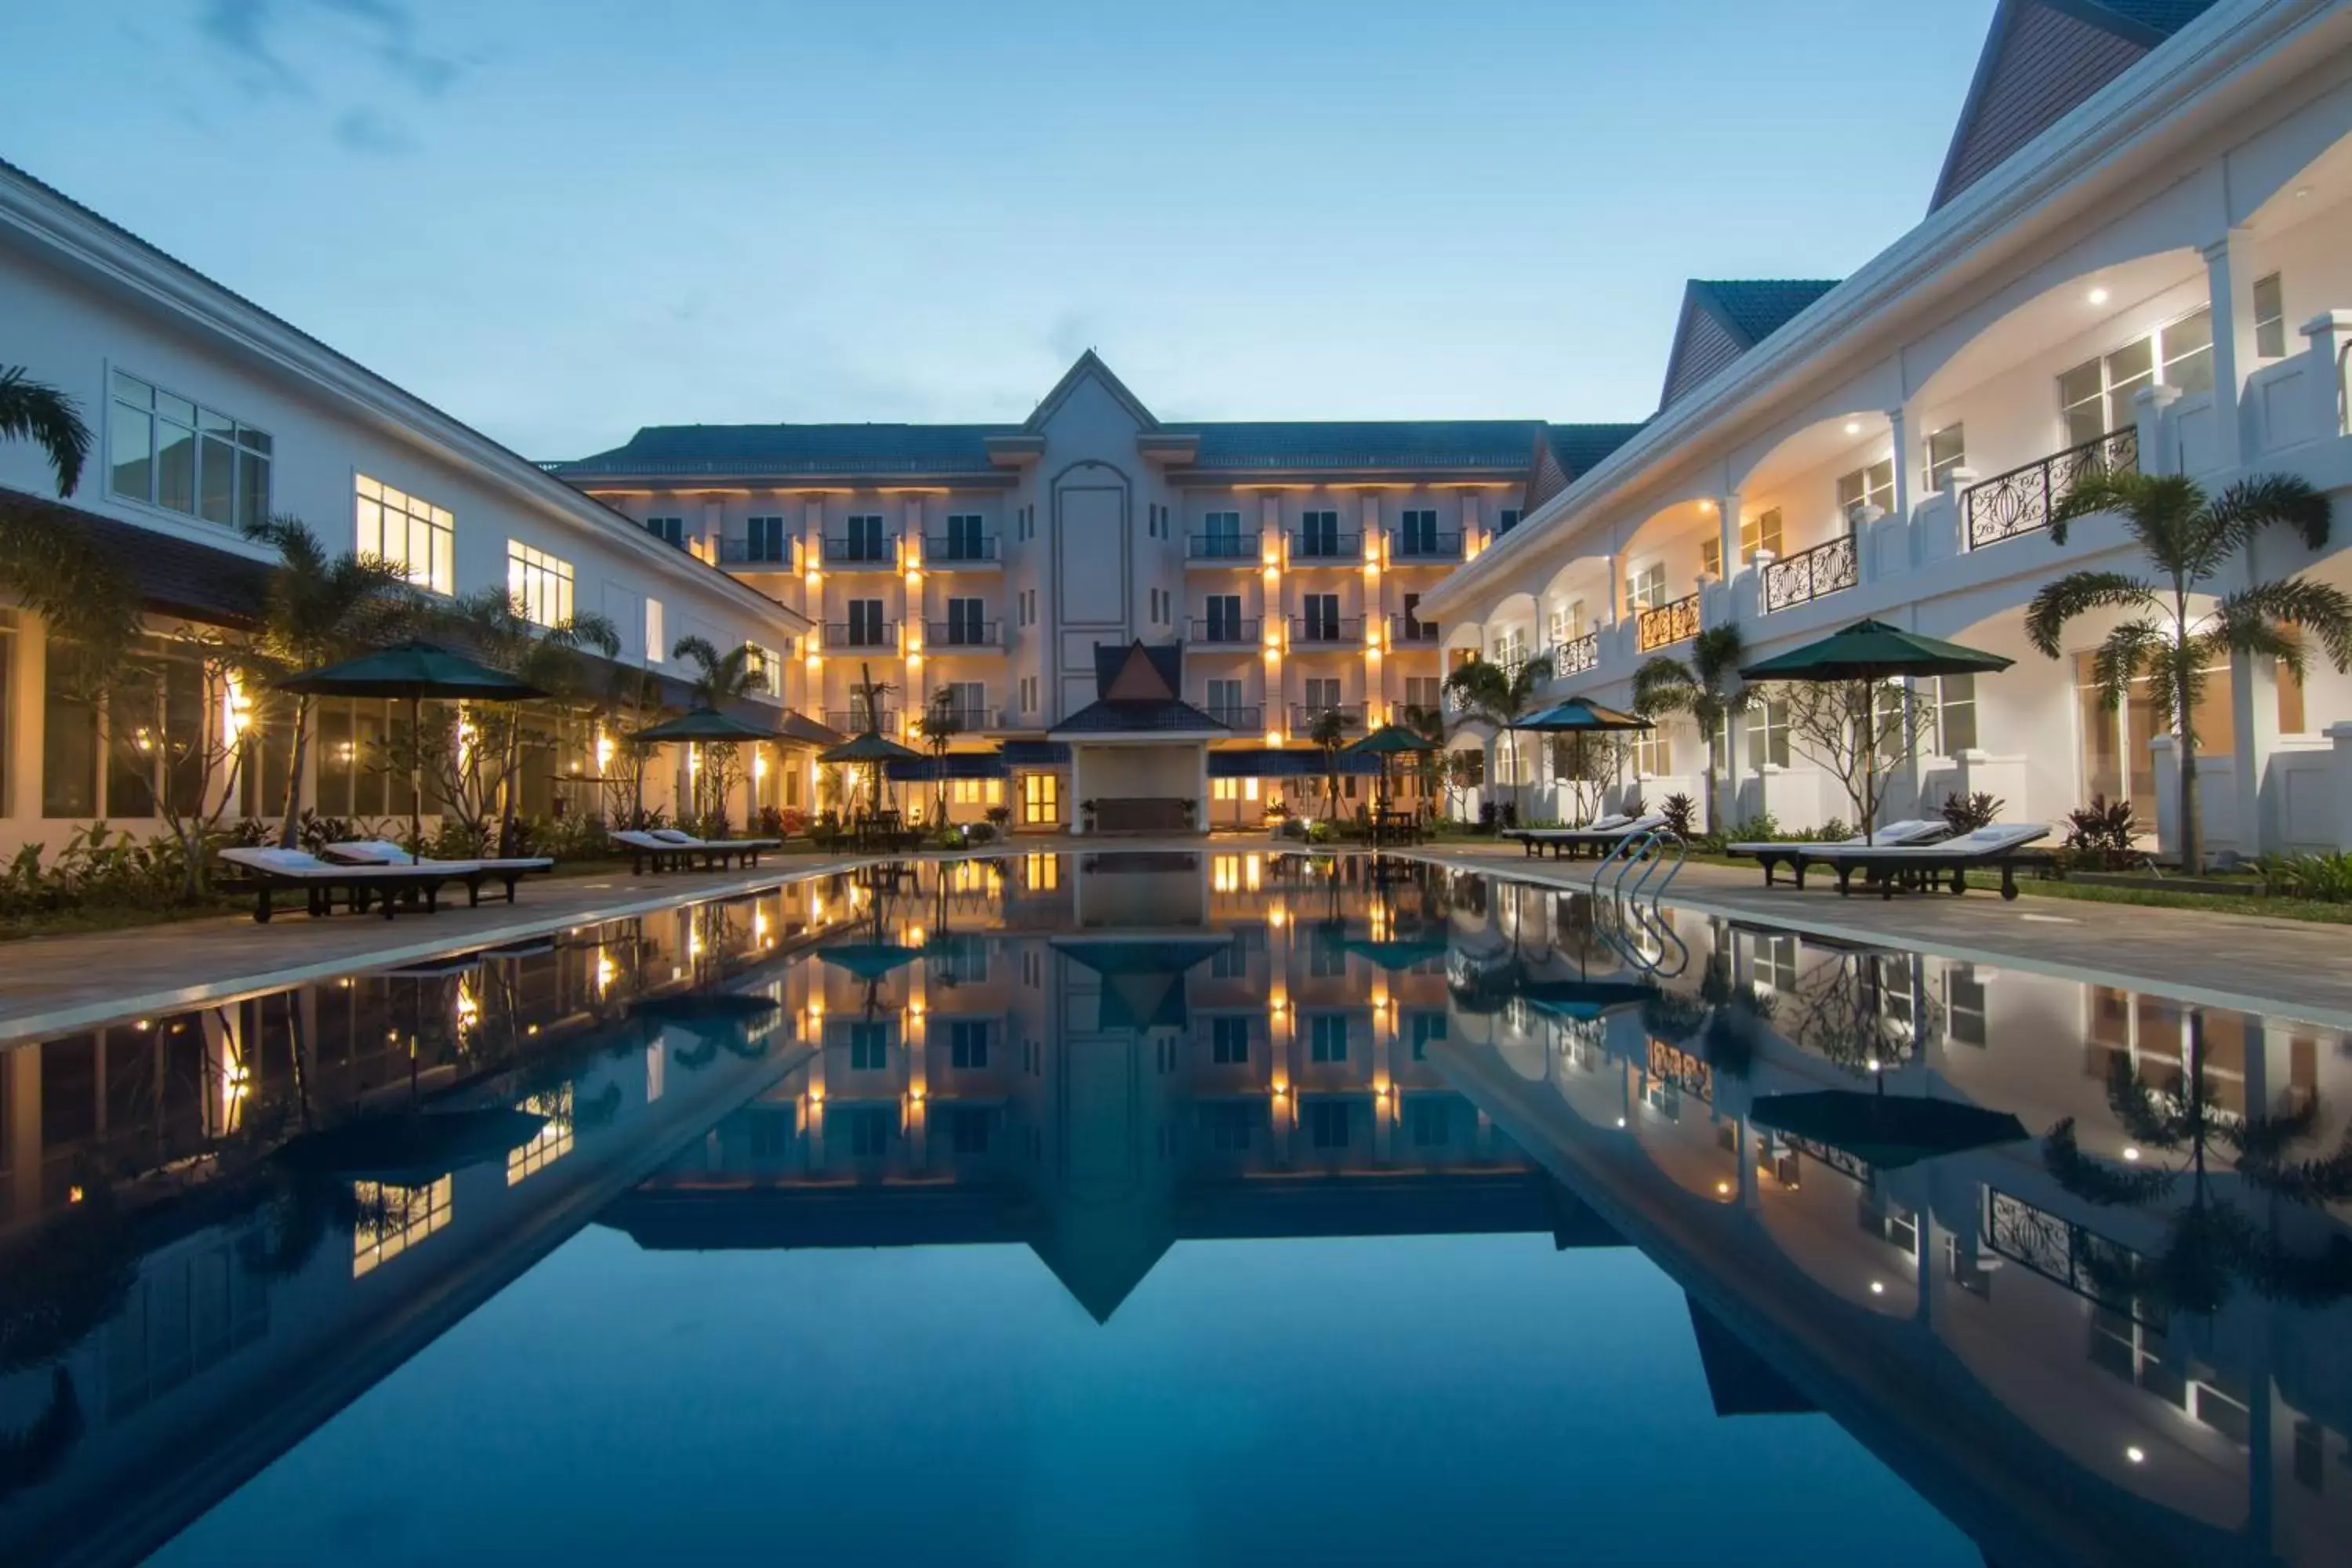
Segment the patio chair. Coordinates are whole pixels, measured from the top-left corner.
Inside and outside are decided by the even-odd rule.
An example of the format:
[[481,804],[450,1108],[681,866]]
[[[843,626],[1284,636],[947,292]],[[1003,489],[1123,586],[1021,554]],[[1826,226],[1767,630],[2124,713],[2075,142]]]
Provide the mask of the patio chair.
[[1911,847],[1815,847],[1832,851],[1815,856],[1818,861],[1837,870],[1840,895],[1850,894],[1850,879],[1857,869],[1888,899],[1898,889],[1926,890],[1939,886],[1948,875],[1952,894],[1964,893],[1969,870],[1999,868],[2001,874],[2000,891],[2004,900],[2018,897],[2014,873],[2021,864],[2036,864],[2047,859],[2042,852],[2026,850],[2026,846],[2049,835],[2050,827],[2042,824],[1999,824],[1940,842]]
[[1802,890],[1807,867],[1831,859],[1835,852],[1870,847],[1913,847],[1941,839],[1949,835],[1949,826],[1940,818],[1931,819],[1907,819],[1882,825],[1874,834],[1833,841],[1753,841],[1727,845],[1726,854],[1759,859],[1763,869],[1766,887],[1774,886],[1776,867],[1786,865],[1791,872],[1794,888]]
[[781,841],[771,838],[707,841],[677,829],[617,830],[609,837],[632,855],[632,875],[642,874],[649,864],[654,871],[690,867],[724,869],[739,859],[744,866],[756,866],[760,853],[779,847]]
[[1630,817],[1620,815],[1600,818],[1586,827],[1564,832],[1560,840],[1563,849],[1571,857],[1588,850],[1597,856],[1604,855],[1628,839],[1666,826],[1664,814],[1655,812]]
[[549,857],[486,858],[464,862],[441,861],[411,855],[404,847],[386,838],[340,842],[325,846],[324,856],[328,859],[353,864],[398,867],[414,866],[446,868],[462,866],[473,868],[455,875],[467,886],[469,907],[478,906],[482,887],[487,881],[502,885],[507,903],[514,903],[517,884],[525,874],[550,871],[555,862]]
[[1548,847],[1557,859],[1566,851],[1580,848],[1587,840],[1579,836],[1613,831],[1634,820],[1629,814],[1605,813],[1580,826],[1512,829],[1505,830],[1498,837],[1519,841],[1528,858],[1540,858]]
[[351,912],[363,912],[372,901],[380,903],[384,919],[394,918],[402,894],[420,897],[426,913],[436,911],[439,888],[477,869],[474,862],[437,862],[423,866],[337,865],[301,850],[257,847],[232,847],[220,851],[223,861],[240,869],[256,884],[257,898],[254,920],[265,924],[273,917],[275,894],[281,889],[302,889],[310,915],[316,917],[333,912],[335,892],[341,891]]

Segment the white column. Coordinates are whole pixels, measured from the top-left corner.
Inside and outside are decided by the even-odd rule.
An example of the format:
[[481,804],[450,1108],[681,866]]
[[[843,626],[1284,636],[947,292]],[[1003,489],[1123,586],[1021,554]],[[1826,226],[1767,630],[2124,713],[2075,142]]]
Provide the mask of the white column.
[[1916,483],[1924,467],[1917,446],[1918,433],[1906,408],[1899,405],[1886,412],[1891,432],[1894,477],[1894,503],[1890,513],[1907,526],[1911,518]]
[[2334,792],[2337,804],[2334,828],[2336,848],[2352,850],[2352,720],[2331,724],[2324,732],[2332,743]]
[[2240,290],[2251,290],[2252,279],[2243,265],[2245,230],[2231,226],[2221,239],[2202,248],[2208,274],[2212,341],[2211,346],[2215,425],[2214,458],[2218,468],[2233,471],[2241,463],[2242,444],[2239,411],[2240,365],[2252,355],[2242,354],[2239,336],[2242,323],[2250,328],[2252,320],[2251,300],[2241,309]]
[[2276,661],[2271,658],[2232,655],[2230,674],[2232,706],[2232,781],[2238,851],[2249,857],[2270,849],[2262,807],[2262,785],[2277,738]]
[[1070,765],[1069,773],[1070,794],[1066,814],[1068,831],[1074,835],[1081,835],[1085,832],[1084,815],[1080,803],[1087,798],[1083,785],[1082,764],[1084,751],[1080,745],[1073,743],[1070,748]]
[[1734,489],[1717,499],[1722,582],[1727,585],[1738,574],[1741,566],[1739,550],[1741,525],[1742,496]]

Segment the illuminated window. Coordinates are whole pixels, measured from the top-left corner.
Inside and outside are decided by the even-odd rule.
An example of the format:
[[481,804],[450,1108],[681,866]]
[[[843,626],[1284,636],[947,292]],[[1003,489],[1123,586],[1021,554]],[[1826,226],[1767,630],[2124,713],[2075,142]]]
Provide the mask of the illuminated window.
[[667,653],[663,604],[659,600],[648,597],[645,602],[644,634],[645,657],[648,662],[663,662]]
[[2200,309],[2155,332],[2125,344],[2109,353],[2064,371],[2057,380],[2069,445],[2079,445],[2135,423],[2134,399],[2140,389],[2158,383],[2179,387],[2185,395],[2212,390],[2211,325],[2210,309]]
[[[1049,854],[1031,854],[1024,857],[1024,885],[1032,891],[1050,891],[1059,888],[1059,856]],[[1058,820],[1058,815],[1052,820]]]
[[781,694],[782,687],[782,661],[775,649],[748,640],[745,644],[747,670],[758,678],[752,689],[772,694]]
[[1892,511],[1895,500],[1894,467],[1892,458],[1869,465],[1843,476],[1837,480],[1836,492],[1839,515],[1850,525],[1857,521],[1860,509],[1866,507],[1884,512]]
[[573,1135],[573,1087],[568,1082],[557,1089],[527,1098],[518,1109],[548,1119],[531,1141],[508,1152],[507,1183],[511,1187],[572,1151]]
[[363,1181],[352,1184],[355,1212],[353,1278],[364,1276],[446,1226],[451,1216],[453,1177],[444,1176],[427,1186],[406,1187]]
[[509,542],[508,563],[509,596],[517,603],[525,617],[538,625],[551,627],[562,626],[572,618],[573,569],[568,562],[511,538]]
[[[1235,778],[1217,778],[1211,781],[1213,799],[1218,801],[1234,801],[1239,798],[1239,780]],[[1230,888],[1220,887],[1218,890],[1234,890]],[[1233,858],[1223,858],[1229,861]]]
[[270,436],[118,370],[112,374],[107,434],[110,489],[117,497],[151,504],[233,529],[268,519],[273,445]]
[[[1062,812],[1059,803],[1059,775],[1052,773],[1032,773],[1023,775],[1023,822],[1028,825],[1054,825],[1062,822]],[[1031,857],[1032,860],[1051,860],[1052,857]],[[1049,881],[1042,885],[1046,887],[1057,886],[1057,881]],[[1030,886],[1036,887],[1041,885],[1032,879]]]
[[1663,563],[1652,562],[1630,574],[1627,581],[1627,599],[1632,611],[1637,612],[1656,607],[1666,601],[1665,574]]
[[362,475],[356,477],[356,553],[378,558],[402,571],[413,585],[441,595],[454,594],[454,520],[451,512]]

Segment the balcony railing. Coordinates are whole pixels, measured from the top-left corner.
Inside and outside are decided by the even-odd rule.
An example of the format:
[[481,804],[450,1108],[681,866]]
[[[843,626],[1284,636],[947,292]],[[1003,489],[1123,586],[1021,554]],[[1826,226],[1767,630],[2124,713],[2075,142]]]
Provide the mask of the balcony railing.
[[1440,627],[1436,623],[1402,616],[1391,616],[1389,619],[1389,634],[1391,643],[1402,646],[1434,646],[1440,639]]
[[1766,613],[1776,612],[1855,586],[1858,579],[1856,545],[1853,536],[1848,533],[1766,565],[1762,584],[1763,608]]
[[934,650],[964,647],[995,650],[1003,647],[1001,623],[996,621],[928,621],[924,622],[926,645]]
[[1256,646],[1261,639],[1262,621],[1255,618],[1212,616],[1190,621],[1191,637],[1195,646]]
[[825,625],[824,640],[827,647],[896,648],[898,641],[898,625],[894,622],[864,622],[829,623]]
[[1462,558],[1463,536],[1459,531],[1433,533],[1399,531],[1391,535],[1391,551],[1394,559],[1401,561],[1454,561]]
[[1263,728],[1263,708],[1254,705],[1247,706],[1210,704],[1202,710],[1216,721],[1242,733],[1255,733]]
[[1338,618],[1314,617],[1292,617],[1291,626],[1291,639],[1294,645],[1328,646],[1361,643],[1364,623],[1361,617]]
[[1292,731],[1295,735],[1308,732],[1323,715],[1335,713],[1340,716],[1343,728],[1354,730],[1361,729],[1364,720],[1364,707],[1360,704],[1293,704],[1290,709]]
[[723,539],[719,542],[719,560],[722,564],[758,566],[779,572],[790,572],[792,568],[792,545],[789,540],[782,542],[780,551],[768,550],[762,541]]
[[2048,528],[2053,508],[2086,473],[2137,471],[2139,458],[2137,427],[2126,426],[1971,486],[1960,498],[1966,545],[1971,550]]
[[1563,641],[1553,650],[1554,676],[1559,678],[1596,668],[1599,662],[1599,636],[1597,631],[1591,631]]
[[900,715],[897,710],[886,710],[877,712],[870,722],[866,710],[860,709],[836,710],[826,710],[824,721],[829,727],[845,733],[856,734],[870,728],[885,735],[895,735],[898,731]]
[[895,570],[899,559],[898,541],[887,536],[878,541],[860,536],[826,536],[823,543],[823,556],[825,563],[847,570]]
[[1255,565],[1261,557],[1261,534],[1255,531],[1240,534],[1194,534],[1187,537],[1187,556],[1191,561],[1226,563],[1242,565]]
[[1310,562],[1352,562],[1360,560],[1362,552],[1362,535],[1359,532],[1336,533],[1318,531],[1298,531],[1292,535],[1291,559],[1294,565]]
[[1645,652],[1695,637],[1700,628],[1699,595],[1694,593],[1665,604],[1639,612],[1637,619],[1637,647],[1639,651]]
[[992,731],[1003,728],[1001,710],[957,706],[938,710],[927,709],[918,715],[915,723],[919,725],[935,717],[945,720],[950,733],[973,733]]
[[970,536],[926,534],[923,545],[924,565],[932,569],[951,569],[960,564],[993,564],[999,561],[999,539],[993,535]]

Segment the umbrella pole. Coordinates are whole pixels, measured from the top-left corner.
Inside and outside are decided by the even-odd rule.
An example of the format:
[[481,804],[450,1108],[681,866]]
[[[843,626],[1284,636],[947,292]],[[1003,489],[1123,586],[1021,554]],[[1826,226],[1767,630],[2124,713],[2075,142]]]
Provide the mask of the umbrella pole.
[[1873,683],[1865,682],[1862,685],[1864,697],[1862,718],[1863,742],[1862,763],[1865,847],[1874,845],[1874,794],[1875,752],[1874,718],[1875,688]]
[[412,796],[412,836],[409,847],[413,861],[422,859],[421,812],[421,698],[412,691],[411,703],[411,729],[409,742]]

